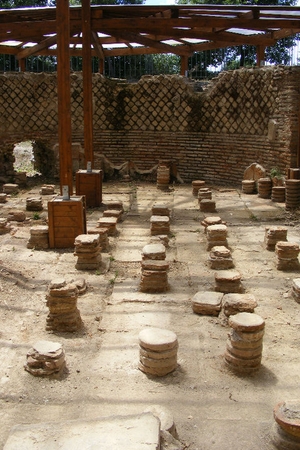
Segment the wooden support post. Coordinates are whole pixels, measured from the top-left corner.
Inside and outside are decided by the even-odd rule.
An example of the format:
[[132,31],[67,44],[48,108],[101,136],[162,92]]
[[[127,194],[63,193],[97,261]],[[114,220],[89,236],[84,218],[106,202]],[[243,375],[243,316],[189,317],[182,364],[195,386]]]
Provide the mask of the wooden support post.
[[68,186],[69,195],[73,194],[72,159],[72,141],[71,118],[71,106],[70,83],[70,51],[69,47],[70,39],[70,21],[69,0],[57,0],[56,5],[57,39],[57,82],[58,104],[58,132],[59,150],[60,172],[60,188],[62,194],[62,186]]
[[265,59],[265,48],[267,48],[263,45],[259,45],[256,47],[257,51],[257,64],[255,64],[259,67],[262,67],[264,65]]
[[188,71],[188,57],[186,56],[181,56],[181,58],[180,63],[181,61],[180,70],[180,75],[185,76],[186,76],[186,75]]
[[91,168],[93,168],[93,115],[92,90],[92,59],[91,46],[92,42],[91,21],[91,15],[90,0],[82,0],[82,27],[83,49],[83,99],[84,121],[84,141],[85,163],[90,162],[91,164]]
[[99,59],[99,73],[104,75],[104,59],[100,58]]
[[21,72],[25,72],[26,70],[26,59],[23,58],[19,60],[19,71]]

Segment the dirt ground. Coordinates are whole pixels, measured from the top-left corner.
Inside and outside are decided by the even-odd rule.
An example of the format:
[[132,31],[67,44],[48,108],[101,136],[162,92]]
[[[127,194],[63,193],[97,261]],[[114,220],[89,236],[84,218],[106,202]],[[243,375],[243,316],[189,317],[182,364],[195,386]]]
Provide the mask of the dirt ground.
[[[288,240],[299,243],[299,222],[297,214],[286,213],[284,205],[242,193],[237,189],[213,187],[213,197],[216,201],[217,214],[201,214],[190,184],[175,185],[167,192],[158,190],[155,185],[130,183],[103,183],[103,201],[123,200],[125,212],[116,237],[110,237],[110,252],[102,255],[103,265],[100,271],[79,271],[75,269],[74,249],[37,251],[26,248],[32,225],[47,219],[47,202],[51,197],[43,196],[44,209],[39,220],[33,220],[33,213],[27,212],[27,221],[21,224],[14,223],[11,233],[0,236],[0,334],[1,348],[0,371],[0,448],[4,445],[13,424],[33,424],[43,422],[62,422],[73,419],[84,419],[140,413],[152,405],[165,406],[173,415],[182,448],[193,450],[272,450],[273,408],[278,402],[300,398],[299,368],[300,344],[299,330],[300,326],[299,305],[291,295],[292,280],[300,276],[298,272],[281,272],[276,269],[274,252],[267,251],[264,245],[265,227],[269,225],[287,225]],[[223,317],[200,316],[193,313],[190,300],[197,291],[214,291],[214,271],[207,264],[206,239],[201,222],[206,215],[218,215],[228,224],[228,239],[236,269],[241,272],[245,290],[254,295],[259,305],[254,311],[265,319],[266,325],[261,369],[255,375],[241,376],[232,372],[225,366],[223,357],[229,328]],[[141,250],[150,241],[150,223],[151,207],[154,202],[168,204],[171,210],[171,233],[167,259],[170,263],[169,279],[170,290],[163,294],[144,294],[139,292]],[[84,277],[88,285],[87,292],[78,298],[78,305],[84,324],[83,330],[76,333],[52,333],[45,330],[47,313],[46,292],[50,280],[62,275],[67,281]],[[138,333],[147,326],[166,328],[176,332],[179,343],[177,370],[162,379],[148,376],[137,369],[139,356]],[[60,376],[37,379],[23,369],[27,352],[37,340],[48,340],[62,343],[66,352],[67,370]],[[40,185],[10,198],[8,202],[0,205],[0,217],[6,217],[11,209],[26,209],[26,197],[39,194]],[[94,225],[102,215],[102,208],[87,210],[88,227]]]

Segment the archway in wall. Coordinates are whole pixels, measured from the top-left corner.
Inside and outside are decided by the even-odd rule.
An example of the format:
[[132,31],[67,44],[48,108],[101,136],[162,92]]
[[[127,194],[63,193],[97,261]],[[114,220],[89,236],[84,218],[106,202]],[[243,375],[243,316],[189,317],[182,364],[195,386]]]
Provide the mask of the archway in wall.
[[14,164],[14,168],[15,172],[26,172],[26,176],[32,176],[37,173],[34,167],[34,157],[32,141],[23,141],[15,144],[13,152],[15,159]]

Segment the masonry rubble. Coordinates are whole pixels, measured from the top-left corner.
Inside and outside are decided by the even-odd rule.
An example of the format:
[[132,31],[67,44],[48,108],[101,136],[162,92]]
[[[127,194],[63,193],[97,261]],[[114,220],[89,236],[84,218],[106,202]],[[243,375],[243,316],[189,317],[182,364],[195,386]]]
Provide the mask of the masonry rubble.
[[72,332],[77,331],[82,328],[83,325],[80,313],[77,307],[77,301],[79,293],[75,282],[68,284],[64,278],[59,278],[51,281],[48,287],[46,298],[47,302],[46,303],[49,309],[49,313],[46,320],[46,330],[50,331],[67,332]]

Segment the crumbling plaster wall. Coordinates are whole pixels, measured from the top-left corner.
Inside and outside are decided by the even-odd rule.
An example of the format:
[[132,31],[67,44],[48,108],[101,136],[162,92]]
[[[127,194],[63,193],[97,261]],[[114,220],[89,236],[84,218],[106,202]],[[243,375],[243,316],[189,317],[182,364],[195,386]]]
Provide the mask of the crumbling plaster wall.
[[[145,76],[138,83],[128,84],[118,80],[109,80],[98,74],[93,76],[94,138],[95,168],[101,168],[103,155],[115,165],[130,161],[142,170],[150,169],[161,159],[169,159],[174,161],[183,180],[189,182],[194,179],[202,179],[219,184],[238,184],[246,167],[253,162],[258,162],[268,170],[275,166],[286,172],[288,167],[295,167],[296,163],[298,140],[298,123],[300,80],[300,67],[287,67],[280,66],[273,68],[243,69],[222,73],[210,83],[206,84],[202,92],[198,92],[199,83],[192,82],[180,76]],[[13,144],[28,139],[39,141],[51,149],[57,144],[57,83],[56,74],[6,73],[0,75],[0,179],[13,175]],[[72,141],[83,145],[83,106],[82,73],[72,73],[71,78],[72,122]]]

